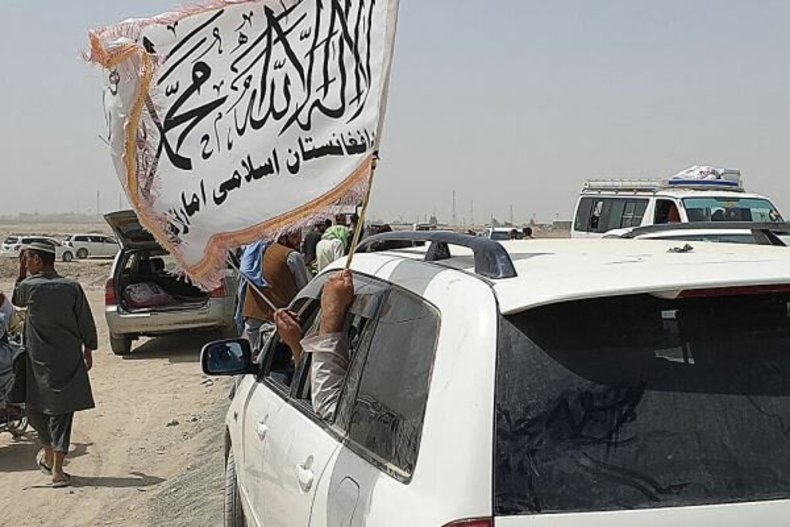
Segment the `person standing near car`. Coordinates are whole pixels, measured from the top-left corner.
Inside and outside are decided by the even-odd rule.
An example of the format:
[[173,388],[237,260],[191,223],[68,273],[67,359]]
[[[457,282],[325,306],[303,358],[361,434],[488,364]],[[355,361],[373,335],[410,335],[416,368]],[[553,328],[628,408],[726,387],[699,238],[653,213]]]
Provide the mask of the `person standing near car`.
[[269,244],[263,243],[251,246],[253,253],[249,254],[247,250],[242,257],[242,272],[258,286],[260,291],[251,291],[246,279],[241,286],[245,289],[239,303],[240,314],[244,322],[243,334],[250,343],[252,350],[257,353],[261,344],[261,335],[274,330],[274,312],[261,297],[262,292],[277,308],[287,307],[299,291],[310,281],[311,277],[300,252],[295,249],[299,247],[298,232],[280,237],[277,243]]
[[334,225],[326,230],[316,248],[317,256],[317,268],[318,272],[322,271],[326,266],[338,259],[343,257],[347,253],[349,243],[351,236],[351,231],[344,225]]
[[97,331],[88,301],[82,288],[78,282],[59,276],[54,268],[55,246],[41,242],[34,242],[27,246],[20,256],[19,274],[13,295],[13,305],[27,309],[24,331],[24,340],[28,353],[28,366],[25,405],[30,423],[37,432],[44,451],[37,458],[38,465],[45,474],[52,475],[52,487],[63,487],[70,485],[70,476],[63,471],[63,463],[69,449],[74,413],[95,407],[88,373],[93,363],[93,352],[97,347]]
[[332,226],[332,221],[327,219],[326,221],[315,224],[306,235],[303,241],[301,251],[303,255],[305,263],[309,268],[315,267],[317,258],[316,251],[317,244],[319,243],[325,231]]

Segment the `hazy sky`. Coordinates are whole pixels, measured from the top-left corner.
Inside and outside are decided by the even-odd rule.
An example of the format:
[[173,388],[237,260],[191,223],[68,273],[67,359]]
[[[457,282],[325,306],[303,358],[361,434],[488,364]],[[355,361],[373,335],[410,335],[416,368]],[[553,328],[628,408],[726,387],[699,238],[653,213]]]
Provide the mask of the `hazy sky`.
[[[464,0],[403,0],[380,170],[377,175],[372,212],[374,217],[412,221],[436,210],[441,221],[450,221],[452,190],[456,189],[458,221],[468,221],[472,199],[477,223],[492,216],[508,220],[512,204],[516,221],[570,217],[578,190],[586,177],[665,176],[696,163],[741,168],[748,189],[768,194],[789,217],[790,97],[790,1],[636,1],[502,0],[487,2]],[[4,26],[3,49],[0,55],[0,99],[4,102],[0,130],[1,215],[25,211],[56,212],[95,209],[97,189],[101,194],[104,212],[118,207],[121,188],[99,135],[104,129],[99,72],[78,57],[87,46],[86,29],[171,9],[179,0],[1,0],[0,17]]]

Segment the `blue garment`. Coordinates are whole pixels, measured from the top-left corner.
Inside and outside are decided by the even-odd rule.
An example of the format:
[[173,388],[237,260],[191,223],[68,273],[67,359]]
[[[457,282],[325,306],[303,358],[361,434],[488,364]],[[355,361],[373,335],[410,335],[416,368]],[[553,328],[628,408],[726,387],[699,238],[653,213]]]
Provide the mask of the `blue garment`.
[[234,318],[238,330],[241,334],[244,328],[243,312],[248,288],[248,281],[254,284],[260,288],[268,287],[268,282],[265,280],[263,272],[263,254],[268,246],[268,242],[261,240],[245,247],[242,255],[239,269],[242,276],[240,276],[238,292],[238,302]]

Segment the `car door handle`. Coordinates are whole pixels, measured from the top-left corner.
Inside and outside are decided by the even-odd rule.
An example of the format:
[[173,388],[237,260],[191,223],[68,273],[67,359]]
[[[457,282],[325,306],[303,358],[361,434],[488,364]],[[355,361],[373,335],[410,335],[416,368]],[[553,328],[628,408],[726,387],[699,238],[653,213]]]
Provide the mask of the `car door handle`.
[[308,468],[303,464],[296,464],[296,473],[299,486],[302,492],[306,494],[310,492],[314,479],[314,474],[312,470]]

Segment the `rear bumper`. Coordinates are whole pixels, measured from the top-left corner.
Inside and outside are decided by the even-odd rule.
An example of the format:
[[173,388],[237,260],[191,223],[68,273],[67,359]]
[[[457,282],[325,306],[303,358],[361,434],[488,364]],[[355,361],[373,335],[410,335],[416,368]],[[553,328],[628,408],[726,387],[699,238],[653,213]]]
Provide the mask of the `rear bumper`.
[[125,311],[121,306],[109,306],[105,308],[105,315],[110,333],[114,335],[151,336],[202,328],[227,327],[233,323],[233,317],[234,307],[232,299],[210,299],[206,305],[199,309],[193,309],[178,311],[155,311],[132,313]]

